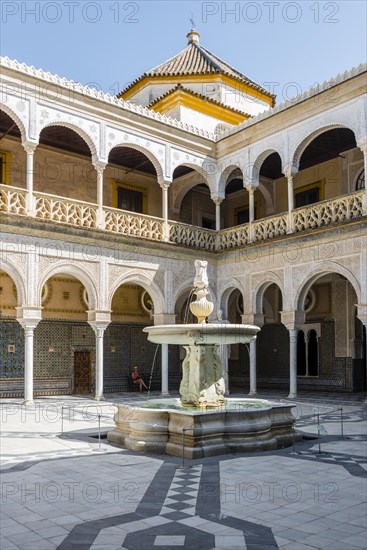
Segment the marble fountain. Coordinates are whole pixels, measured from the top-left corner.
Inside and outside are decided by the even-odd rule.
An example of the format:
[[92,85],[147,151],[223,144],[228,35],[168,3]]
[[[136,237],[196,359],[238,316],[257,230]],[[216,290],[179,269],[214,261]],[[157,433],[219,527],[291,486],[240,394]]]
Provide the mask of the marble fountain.
[[195,266],[194,293],[197,297],[189,306],[198,323],[150,326],[143,329],[152,343],[181,344],[187,353],[182,365],[182,378],[179,390],[181,399],[158,399],[137,404],[118,403],[114,418],[115,428],[107,434],[108,440],[130,450],[173,455],[191,459],[236,452],[247,452],[270,450],[292,445],[294,418],[291,411],[292,405],[251,398],[224,398],[225,388],[220,357],[218,353],[219,345],[246,344],[255,339],[260,328],[251,325],[207,323],[207,318],[211,315],[214,305],[207,299],[209,284],[207,273],[207,263],[196,259]]

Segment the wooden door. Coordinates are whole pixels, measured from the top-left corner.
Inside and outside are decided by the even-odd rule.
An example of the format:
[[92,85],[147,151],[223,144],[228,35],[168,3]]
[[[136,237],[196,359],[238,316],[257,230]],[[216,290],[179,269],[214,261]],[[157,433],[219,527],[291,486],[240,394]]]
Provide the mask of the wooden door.
[[79,394],[91,393],[92,387],[92,367],[91,352],[79,351],[74,351],[74,393]]

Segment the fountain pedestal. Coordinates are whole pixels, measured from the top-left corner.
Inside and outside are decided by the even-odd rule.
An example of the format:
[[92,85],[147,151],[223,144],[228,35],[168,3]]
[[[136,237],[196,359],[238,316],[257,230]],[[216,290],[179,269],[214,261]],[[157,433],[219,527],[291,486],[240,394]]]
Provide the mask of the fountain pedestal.
[[217,353],[218,345],[189,345],[184,347],[186,352],[186,356],[182,364],[183,374],[179,390],[182,404],[192,406],[204,408],[211,407],[220,407],[224,402],[224,395],[225,389],[220,359]]

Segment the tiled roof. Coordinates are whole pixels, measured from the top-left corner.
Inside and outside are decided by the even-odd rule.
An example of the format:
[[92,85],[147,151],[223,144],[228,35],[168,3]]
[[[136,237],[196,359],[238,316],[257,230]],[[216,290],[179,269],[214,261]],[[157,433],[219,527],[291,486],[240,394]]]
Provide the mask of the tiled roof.
[[190,43],[185,49],[173,57],[147,72],[127,86],[119,95],[124,93],[145,78],[153,77],[170,76],[211,75],[220,74],[228,76],[259,91],[275,99],[275,96],[220,59],[198,43]]
[[208,97],[202,94],[193,91],[187,88],[180,84],[178,84],[152,101],[147,107],[151,108],[163,99],[167,97],[177,91],[182,91],[193,96],[198,98],[204,101],[221,107],[235,113],[243,115],[246,117],[251,117],[251,115],[243,111],[236,109],[221,102]]

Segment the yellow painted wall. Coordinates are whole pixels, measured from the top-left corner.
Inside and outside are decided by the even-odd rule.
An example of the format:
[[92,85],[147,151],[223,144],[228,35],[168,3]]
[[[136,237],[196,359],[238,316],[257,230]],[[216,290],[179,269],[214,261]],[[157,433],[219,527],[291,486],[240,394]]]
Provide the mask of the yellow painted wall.
[[0,310],[1,316],[6,317],[15,317],[16,313],[17,297],[16,292],[16,288],[12,279],[6,272],[0,271]]

